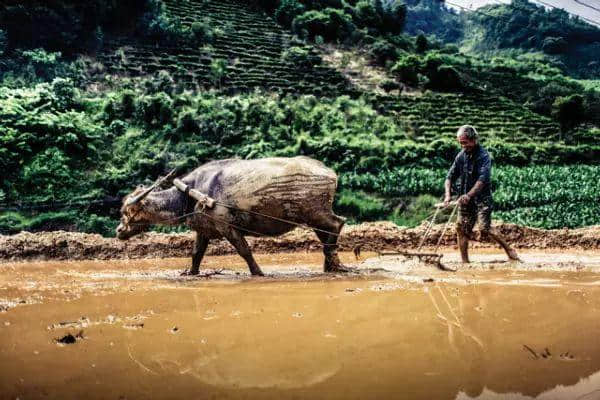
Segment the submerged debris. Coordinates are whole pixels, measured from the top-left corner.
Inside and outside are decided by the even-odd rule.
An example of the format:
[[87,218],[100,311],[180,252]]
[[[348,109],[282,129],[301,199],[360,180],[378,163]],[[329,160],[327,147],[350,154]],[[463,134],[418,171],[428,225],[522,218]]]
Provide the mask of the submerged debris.
[[83,333],[83,329],[76,334],[77,335],[71,335],[73,334],[69,333],[62,337],[54,339],[57,344],[72,344],[76,343],[77,340],[84,339]]

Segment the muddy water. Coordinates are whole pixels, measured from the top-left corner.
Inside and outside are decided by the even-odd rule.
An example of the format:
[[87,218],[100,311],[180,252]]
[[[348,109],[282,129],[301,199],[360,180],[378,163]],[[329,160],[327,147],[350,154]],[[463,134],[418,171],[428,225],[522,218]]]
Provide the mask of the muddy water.
[[[451,274],[420,265],[373,258],[360,265],[362,273],[349,276],[325,276],[319,272],[323,256],[313,253],[257,256],[268,277],[249,279],[245,265],[236,257],[209,257],[204,266],[220,273],[204,279],[178,276],[189,260],[178,259],[99,262],[59,262],[0,264],[0,399],[79,399],[216,398],[459,399],[600,399],[600,277],[595,269],[580,268],[537,271],[526,262],[548,256],[547,263],[565,255],[524,255],[525,265],[494,264],[498,254],[483,254],[477,267]],[[585,253],[576,259],[594,262],[599,256]],[[357,264],[349,254],[342,254],[344,261]],[[56,342],[65,337],[74,344]],[[385,272],[373,269],[384,265]]]

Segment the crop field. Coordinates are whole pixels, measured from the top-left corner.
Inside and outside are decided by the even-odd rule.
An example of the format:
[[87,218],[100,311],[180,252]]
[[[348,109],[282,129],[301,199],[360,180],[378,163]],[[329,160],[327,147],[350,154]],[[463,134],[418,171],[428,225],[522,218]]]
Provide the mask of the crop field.
[[[548,228],[574,227],[598,224],[598,216],[600,212],[599,194],[597,188],[597,183],[600,179],[600,167],[581,165],[576,167],[568,166],[534,166],[526,167],[500,166],[493,169],[492,186],[495,190],[494,199],[495,218],[528,226]],[[341,179],[341,186],[347,190],[360,190],[381,195],[388,198],[414,196],[430,194],[441,198],[447,169],[411,168],[400,168],[393,171],[376,174],[344,174]]]
[[492,139],[497,138],[513,143],[531,142],[532,139],[540,139],[544,141],[557,141],[561,139],[559,125],[550,119],[541,115],[529,111],[523,107],[505,98],[486,95],[471,95],[449,94],[429,92],[421,96],[382,96],[374,97],[372,103],[375,109],[384,114],[395,115],[403,123],[407,130],[409,138],[418,142],[427,142],[439,138],[441,133],[454,133],[458,127],[467,123],[476,126],[480,132],[484,133],[486,138]]

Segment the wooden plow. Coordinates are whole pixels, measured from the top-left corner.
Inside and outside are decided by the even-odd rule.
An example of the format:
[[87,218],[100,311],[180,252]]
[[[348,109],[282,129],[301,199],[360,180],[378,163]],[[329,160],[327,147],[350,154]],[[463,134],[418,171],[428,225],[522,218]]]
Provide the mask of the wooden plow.
[[408,259],[417,259],[418,261],[428,265],[432,265],[443,271],[447,271],[456,272],[456,269],[453,269],[446,266],[441,262],[443,255],[438,252],[442,240],[449,226],[450,225],[458,207],[458,201],[453,201],[447,205],[447,207],[453,207],[451,214],[442,231],[439,237],[435,248],[433,252],[422,252],[420,251],[424,244],[432,233],[432,228],[439,212],[446,207],[443,202],[435,205],[435,212],[427,224],[427,228],[420,242],[416,252],[396,251],[398,252],[378,252],[378,257],[389,256],[402,256]]

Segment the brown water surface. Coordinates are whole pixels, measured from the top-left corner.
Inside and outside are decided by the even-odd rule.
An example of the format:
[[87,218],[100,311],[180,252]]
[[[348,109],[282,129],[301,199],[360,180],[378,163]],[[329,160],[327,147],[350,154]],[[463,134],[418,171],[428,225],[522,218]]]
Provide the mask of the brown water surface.
[[[600,280],[597,270],[586,268],[537,270],[523,266],[485,261],[503,258],[497,254],[482,254],[479,266],[450,274],[424,266],[373,258],[362,264],[361,274],[332,276],[321,274],[322,254],[301,253],[256,256],[267,277],[250,279],[243,261],[235,256],[208,257],[202,266],[222,272],[209,278],[179,277],[179,272],[190,262],[185,259],[0,264],[0,397],[4,399],[128,399],[169,398],[378,399],[600,399]],[[351,264],[354,256],[342,254],[342,259]],[[563,256],[545,254],[549,262]],[[56,342],[65,337],[75,343]]]

